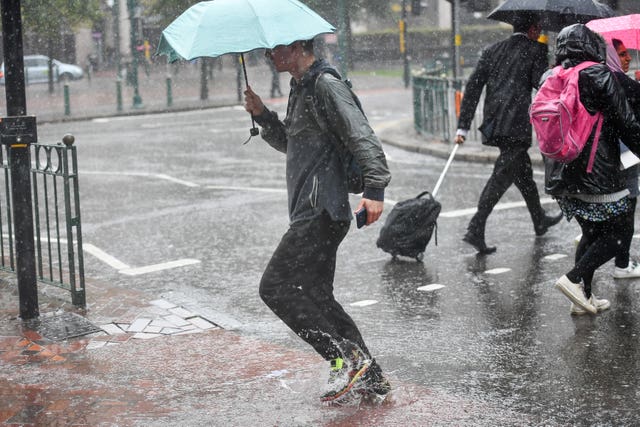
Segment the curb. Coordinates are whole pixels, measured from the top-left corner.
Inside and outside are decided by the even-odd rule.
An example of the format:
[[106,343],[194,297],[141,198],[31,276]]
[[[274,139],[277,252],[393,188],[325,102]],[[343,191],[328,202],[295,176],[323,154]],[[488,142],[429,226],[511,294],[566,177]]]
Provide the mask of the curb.
[[[414,127],[412,119],[405,119],[387,123],[377,126],[376,132],[380,140],[384,143],[412,152],[434,156],[435,157],[447,159],[451,152],[451,144],[442,141],[419,133]],[[479,163],[494,163],[498,157],[499,151],[496,147],[482,145],[480,141],[468,140],[456,154],[455,160]],[[529,150],[532,165],[543,167],[545,162],[535,143],[532,146]]]

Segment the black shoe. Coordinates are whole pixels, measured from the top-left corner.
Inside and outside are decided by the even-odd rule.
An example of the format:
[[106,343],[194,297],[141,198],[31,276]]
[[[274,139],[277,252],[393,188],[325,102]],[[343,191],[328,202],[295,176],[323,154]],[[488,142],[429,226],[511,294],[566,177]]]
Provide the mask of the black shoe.
[[560,222],[563,216],[561,211],[558,215],[552,216],[545,215],[542,220],[540,225],[535,225],[535,233],[537,236],[541,236],[545,234],[551,226],[553,226]]
[[496,252],[496,246],[487,246],[483,238],[480,237],[469,232],[463,237],[463,241],[464,241],[472,246],[477,250],[479,254],[483,255],[490,254]]

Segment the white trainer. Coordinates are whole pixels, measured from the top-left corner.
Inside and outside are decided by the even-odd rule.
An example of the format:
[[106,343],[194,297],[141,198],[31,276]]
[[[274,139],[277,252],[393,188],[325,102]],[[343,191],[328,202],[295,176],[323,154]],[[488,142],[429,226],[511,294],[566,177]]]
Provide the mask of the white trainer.
[[555,287],[574,303],[576,305],[593,314],[597,314],[597,310],[586,298],[581,283],[574,283],[568,279],[567,275],[564,275],[555,282]]
[[613,273],[613,277],[619,279],[631,278],[635,278],[640,277],[640,264],[635,261],[631,261],[626,268],[620,268],[616,266]]
[[[595,307],[598,312],[601,312],[610,308],[610,304],[609,300],[603,299],[598,299],[592,294],[588,301],[588,302]],[[587,311],[573,303],[571,304],[570,314],[575,315],[583,315],[587,313]]]

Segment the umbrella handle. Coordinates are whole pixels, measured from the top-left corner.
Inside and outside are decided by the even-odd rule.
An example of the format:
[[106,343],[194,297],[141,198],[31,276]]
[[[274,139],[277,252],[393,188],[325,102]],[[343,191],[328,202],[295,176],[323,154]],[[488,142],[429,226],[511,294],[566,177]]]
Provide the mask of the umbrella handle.
[[[259,135],[259,130],[255,125],[255,120],[253,115],[251,115],[252,127],[250,130],[250,135],[249,139],[242,145],[248,143],[251,138],[251,137]],[[243,53],[240,53],[240,57],[246,86],[248,87],[248,79],[247,74],[244,57]]]

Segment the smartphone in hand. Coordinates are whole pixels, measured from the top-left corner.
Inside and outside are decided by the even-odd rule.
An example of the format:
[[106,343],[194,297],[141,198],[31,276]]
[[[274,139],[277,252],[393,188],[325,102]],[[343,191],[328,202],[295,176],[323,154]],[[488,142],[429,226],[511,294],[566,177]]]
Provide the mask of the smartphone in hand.
[[356,222],[357,228],[361,228],[366,225],[367,221],[367,212],[365,208],[364,207],[359,210],[359,211],[355,212]]

